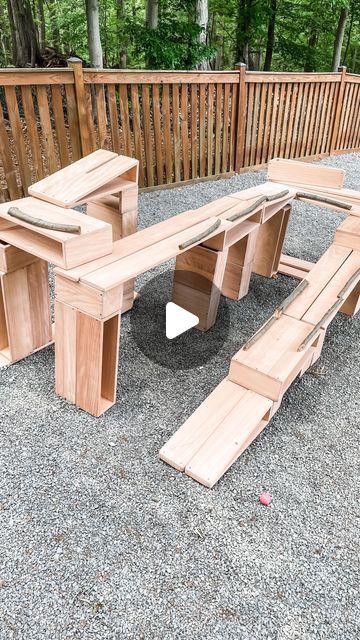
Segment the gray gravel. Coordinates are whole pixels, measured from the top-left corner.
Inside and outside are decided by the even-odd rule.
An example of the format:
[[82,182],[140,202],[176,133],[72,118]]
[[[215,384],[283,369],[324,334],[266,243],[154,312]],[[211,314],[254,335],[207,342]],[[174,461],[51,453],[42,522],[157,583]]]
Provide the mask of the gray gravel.
[[[314,370],[293,384],[275,418],[212,491],[208,490],[157,460],[160,447],[226,374],[231,356],[296,284],[286,276],[274,281],[253,276],[249,296],[231,305],[231,330],[227,341],[216,357],[200,369],[175,373],[149,362],[131,339],[129,314],[123,318],[118,404],[97,420],[54,395],[54,355],[52,347],[0,372],[1,425],[0,474],[0,640],[111,640],[135,639],[286,640],[356,640],[360,637],[359,574],[359,320],[338,315],[328,332],[323,353]],[[141,195],[141,226],[145,226],[184,210],[194,208],[223,195],[261,182],[265,174],[260,172],[184,188]],[[296,256],[316,261],[332,241],[333,233],[342,216],[296,202],[285,249]],[[359,189],[360,154],[328,159],[322,163],[347,169],[347,186]],[[275,496],[269,509],[259,505],[258,496],[265,489]]]

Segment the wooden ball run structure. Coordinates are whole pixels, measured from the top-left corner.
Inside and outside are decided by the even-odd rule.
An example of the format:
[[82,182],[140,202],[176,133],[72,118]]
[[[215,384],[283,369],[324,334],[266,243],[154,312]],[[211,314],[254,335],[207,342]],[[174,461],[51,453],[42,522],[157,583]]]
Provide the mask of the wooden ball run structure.
[[[270,162],[267,181],[255,187],[231,194],[194,210],[187,211],[141,231],[137,231],[138,189],[138,161],[104,150],[99,150],[29,187],[29,197],[0,205],[0,365],[10,365],[55,341],[56,392],[90,414],[99,416],[116,402],[121,314],[131,309],[134,299],[134,283],[137,276],[176,257],[172,301],[199,317],[198,330],[210,330],[216,320],[220,294],[238,301],[247,294],[252,272],[268,278],[279,272],[299,279],[300,283],[256,333],[232,358],[227,376],[161,449],[159,458],[208,487],[212,487],[266,425],[280,406],[284,394],[296,377],[303,374],[320,356],[327,327],[338,312],[354,315],[360,307],[360,192],[344,189],[344,171],[300,162],[277,159]],[[282,250],[292,203],[295,198],[348,214],[335,233],[334,241],[316,264],[283,255]],[[51,324],[47,263],[55,264],[55,329]],[[87,204],[87,216],[73,209],[80,204]]]

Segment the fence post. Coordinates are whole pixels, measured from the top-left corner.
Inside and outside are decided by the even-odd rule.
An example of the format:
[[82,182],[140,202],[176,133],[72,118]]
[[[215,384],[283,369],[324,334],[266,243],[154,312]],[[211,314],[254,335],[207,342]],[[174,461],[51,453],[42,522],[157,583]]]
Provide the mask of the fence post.
[[93,136],[93,128],[92,117],[91,100],[88,99],[85,88],[82,61],[78,58],[72,57],[67,60],[68,67],[72,68],[74,76],[75,92],[78,116],[80,136],[82,156],[85,156],[92,152],[95,148]]
[[235,172],[238,173],[242,167],[244,159],[245,135],[246,105],[246,90],[245,83],[246,65],[243,63],[239,63],[235,65],[235,69],[239,71],[239,86],[237,110],[237,122],[235,148]]
[[337,104],[336,111],[332,133],[329,151],[330,155],[336,150],[337,144],[338,139],[339,129],[344,102],[344,94],[346,79],[346,66],[342,66],[337,70],[341,73],[341,77]]

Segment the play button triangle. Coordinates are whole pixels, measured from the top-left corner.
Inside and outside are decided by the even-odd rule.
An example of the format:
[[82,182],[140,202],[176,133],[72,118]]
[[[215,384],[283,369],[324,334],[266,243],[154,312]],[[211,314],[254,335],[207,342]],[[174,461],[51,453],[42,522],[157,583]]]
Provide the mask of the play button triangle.
[[176,304],[172,302],[166,303],[166,337],[171,340],[199,324],[199,318]]

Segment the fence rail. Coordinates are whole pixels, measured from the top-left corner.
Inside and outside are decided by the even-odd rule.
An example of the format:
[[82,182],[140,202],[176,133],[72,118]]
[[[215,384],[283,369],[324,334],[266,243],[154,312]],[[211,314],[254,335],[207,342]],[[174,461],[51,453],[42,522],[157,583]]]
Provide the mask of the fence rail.
[[84,69],[80,61],[71,58],[68,68],[47,70],[13,69],[0,70],[0,201],[22,197],[31,183],[100,147],[137,157],[140,162],[140,186],[147,187],[182,182],[198,178],[214,177],[264,165],[273,157],[298,158],[322,157],[331,154],[360,148],[360,76],[346,73],[345,67],[337,73],[275,73],[247,72],[243,64],[230,72],[101,70]]

